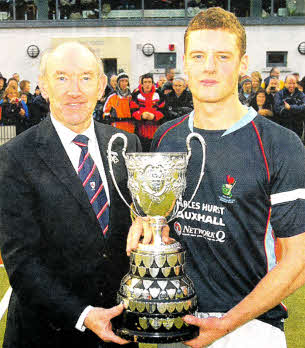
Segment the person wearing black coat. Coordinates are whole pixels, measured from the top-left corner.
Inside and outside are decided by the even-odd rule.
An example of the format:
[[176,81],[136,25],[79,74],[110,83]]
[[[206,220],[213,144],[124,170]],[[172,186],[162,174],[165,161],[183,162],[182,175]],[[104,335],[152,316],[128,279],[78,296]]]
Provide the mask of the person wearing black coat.
[[167,114],[165,121],[168,121],[184,115],[192,111],[193,109],[193,103],[192,96],[191,92],[187,90],[185,82],[183,78],[176,78],[173,82],[173,91],[166,95],[165,98]]
[[37,95],[39,96],[34,97],[33,102],[29,105],[30,117],[30,123],[32,126],[37,124],[48,116],[50,112],[49,103],[42,95]]
[[288,75],[285,80],[285,88],[277,93],[274,98],[274,110],[277,115],[278,122],[283,126],[293,131],[301,138],[303,134],[304,129],[305,111],[305,94],[298,90],[295,76],[291,75]]

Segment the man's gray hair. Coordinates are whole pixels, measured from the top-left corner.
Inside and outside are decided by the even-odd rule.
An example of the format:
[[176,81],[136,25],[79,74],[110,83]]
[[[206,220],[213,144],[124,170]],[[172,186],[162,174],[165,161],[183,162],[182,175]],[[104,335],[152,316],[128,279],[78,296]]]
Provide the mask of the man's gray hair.
[[173,82],[177,80],[183,82],[184,86],[186,83],[186,82],[184,78],[182,77],[175,77],[173,80]]
[[103,67],[101,63],[101,59],[98,56],[93,48],[89,45],[76,40],[71,40],[61,43],[55,47],[50,49],[50,48],[44,51],[40,61],[40,77],[43,78],[46,76],[47,68],[48,61],[53,52],[57,50],[60,46],[75,44],[87,49],[91,52],[95,59],[97,64],[98,70],[98,76],[100,77],[104,74]]

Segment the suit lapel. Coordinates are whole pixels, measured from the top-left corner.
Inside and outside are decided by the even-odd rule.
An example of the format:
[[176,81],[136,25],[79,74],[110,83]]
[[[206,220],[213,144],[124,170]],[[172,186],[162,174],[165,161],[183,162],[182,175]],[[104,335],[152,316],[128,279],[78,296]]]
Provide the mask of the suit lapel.
[[70,160],[50,119],[49,117],[38,125],[38,132],[36,141],[37,145],[37,152],[43,162],[48,166],[50,170],[70,192],[81,205],[85,209],[89,212],[89,215],[97,221],[96,217],[89,201],[86,193],[77,174],[74,169]]

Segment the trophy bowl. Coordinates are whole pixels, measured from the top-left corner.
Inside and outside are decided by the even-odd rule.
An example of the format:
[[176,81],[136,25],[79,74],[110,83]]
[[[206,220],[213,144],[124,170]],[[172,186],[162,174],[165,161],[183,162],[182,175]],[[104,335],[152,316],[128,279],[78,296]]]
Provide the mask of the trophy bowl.
[[[198,183],[190,201],[193,199],[202,179],[205,160],[205,148],[204,141],[201,136],[193,133],[187,138],[188,153],[126,153],[127,139],[123,134],[119,133],[111,138],[108,148],[108,158],[110,171],[114,184],[123,200],[136,216],[149,216],[153,236],[150,244],[139,243],[138,248],[131,252],[129,272],[122,278],[116,301],[125,305],[125,310],[116,323],[116,334],[121,337],[130,341],[148,343],[171,343],[190,340],[198,336],[199,328],[188,324],[183,321],[183,317],[188,314],[195,314],[197,307],[197,298],[193,283],[185,273],[185,252],[180,243],[174,240],[169,244],[162,243],[162,228],[170,221],[174,219],[178,212],[177,200],[181,198],[186,187],[186,171],[191,152],[189,142],[192,137],[196,137],[200,140],[203,150],[203,156],[202,169]],[[121,193],[114,178],[111,160],[113,154],[111,150],[113,141],[118,137],[124,138],[123,154],[128,174],[128,186],[133,202],[133,209],[128,205]]]

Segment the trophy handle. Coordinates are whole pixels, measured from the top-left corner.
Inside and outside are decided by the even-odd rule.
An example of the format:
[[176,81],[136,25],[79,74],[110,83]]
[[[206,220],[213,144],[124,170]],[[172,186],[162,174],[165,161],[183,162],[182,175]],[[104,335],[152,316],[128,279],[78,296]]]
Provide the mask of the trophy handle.
[[125,160],[126,160],[127,139],[127,137],[122,133],[115,133],[111,138],[108,144],[107,156],[110,174],[115,187],[119,195],[123,201],[127,206],[136,216],[140,216],[128,203],[125,199],[118,186],[114,175],[112,164],[112,162],[118,162],[117,153],[113,152],[112,151],[112,145],[114,141],[118,138],[122,138],[124,142],[124,146],[122,150],[122,155]]
[[[200,134],[193,132],[188,135],[186,140],[187,152],[187,158],[186,156],[187,162],[187,164],[191,156],[191,151],[190,142],[192,138],[197,138],[199,141],[201,145],[202,149],[202,162],[201,171],[197,184],[193,193],[190,199],[187,204],[181,211],[181,213],[184,212],[189,205],[193,200],[198,190],[200,184],[202,180],[204,173],[205,164],[206,160],[206,144],[203,137]],[[176,203],[176,206],[174,210],[174,214],[172,216],[168,221],[169,222],[176,218],[179,211],[179,210]]]

